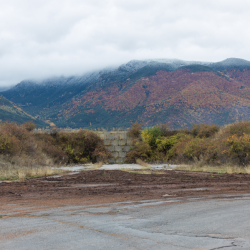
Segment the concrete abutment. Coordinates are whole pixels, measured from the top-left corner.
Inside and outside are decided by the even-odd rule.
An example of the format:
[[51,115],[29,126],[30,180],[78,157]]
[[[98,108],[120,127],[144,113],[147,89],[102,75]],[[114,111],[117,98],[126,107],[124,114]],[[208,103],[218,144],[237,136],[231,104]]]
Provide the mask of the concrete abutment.
[[133,140],[127,135],[127,131],[92,131],[99,135],[102,140],[103,138],[104,144],[106,147],[111,153],[113,157],[108,161],[111,163],[124,163],[127,153],[134,147]]

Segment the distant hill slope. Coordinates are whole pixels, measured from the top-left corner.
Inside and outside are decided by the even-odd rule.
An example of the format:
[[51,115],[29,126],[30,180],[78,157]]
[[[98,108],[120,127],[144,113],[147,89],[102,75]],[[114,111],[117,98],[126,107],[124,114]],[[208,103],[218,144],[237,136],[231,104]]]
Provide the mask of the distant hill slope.
[[65,123],[72,127],[93,126],[128,126],[133,122],[137,121],[149,126],[159,123],[168,123],[172,128],[189,127],[193,124],[202,122],[219,124],[221,125],[244,119],[250,119],[250,87],[242,81],[237,80],[218,72],[210,71],[206,68],[202,68],[203,71],[199,71],[193,67],[179,69],[173,72],[159,71],[154,75],[147,77],[143,77],[135,82],[129,80],[121,85],[115,83],[111,85],[99,87],[93,91],[85,93],[78,98],[65,104],[58,114],[54,118],[56,123],[63,125]]
[[38,127],[41,127],[48,126],[48,124],[35,118],[28,114],[11,102],[1,95],[0,96],[0,120],[1,122],[8,121],[13,121],[19,123],[24,123],[28,121],[32,121],[37,124]]
[[41,82],[25,81],[2,93],[6,97],[15,102],[27,112],[44,120],[50,120],[60,127],[112,127],[129,126],[136,121],[140,122],[147,126],[151,126],[158,123],[168,123],[171,128],[189,127],[195,123],[214,123],[222,125],[243,119],[250,120],[250,62],[242,59],[230,58],[218,63],[192,62],[165,59],[141,61],[132,61],[117,68],[104,70],[87,74],[81,77],[61,78],[48,79]]
[[209,66],[211,67],[218,70],[228,70],[232,68],[237,69],[235,68],[242,69],[246,69],[246,68],[250,69],[250,62],[246,60],[237,58],[229,58],[220,62],[214,63],[213,63]]
[[191,62],[176,60],[161,59],[157,61],[151,60],[144,61],[134,60],[127,63],[116,68],[110,68],[88,73],[82,76],[62,77],[58,77],[42,80],[44,81],[36,81],[26,80],[21,82],[14,87],[1,93],[4,96],[11,101],[16,103],[26,111],[34,116],[38,115],[44,118],[48,117],[48,113],[54,112],[59,109],[62,104],[76,98],[82,94],[82,92],[91,91],[97,87],[107,85],[114,82],[118,82],[122,84],[124,81],[126,82],[128,78],[136,80],[143,76],[149,76],[154,74],[159,70],[173,71],[180,67],[196,63],[204,65],[208,63],[198,62]]

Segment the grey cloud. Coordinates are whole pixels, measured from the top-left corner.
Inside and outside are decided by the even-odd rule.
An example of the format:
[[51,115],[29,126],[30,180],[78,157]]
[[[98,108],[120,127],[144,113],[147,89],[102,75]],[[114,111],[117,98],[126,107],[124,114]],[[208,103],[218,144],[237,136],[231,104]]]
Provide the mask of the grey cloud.
[[250,37],[248,30],[250,2],[243,0],[189,0],[132,0],[70,0],[21,0],[0,1],[0,86],[15,84],[24,79],[33,78],[43,78],[58,75],[65,75],[82,74],[88,71],[97,69],[111,65],[117,65],[133,59],[166,58],[176,58],[188,60],[218,61],[230,57],[239,57],[250,60],[250,50],[248,45]]

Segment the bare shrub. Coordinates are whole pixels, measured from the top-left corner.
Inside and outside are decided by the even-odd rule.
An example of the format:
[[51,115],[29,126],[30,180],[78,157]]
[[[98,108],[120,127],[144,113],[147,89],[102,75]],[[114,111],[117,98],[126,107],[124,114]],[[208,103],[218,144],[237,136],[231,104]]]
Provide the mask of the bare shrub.
[[42,152],[46,154],[49,158],[53,159],[53,163],[56,164],[63,164],[68,162],[68,157],[66,153],[58,143],[54,137],[50,134],[45,133],[41,134],[34,134],[35,137],[39,148],[40,148]]
[[127,153],[126,157],[125,162],[130,163],[135,163],[137,159],[140,159],[144,161],[150,161],[152,158],[153,152],[150,146],[146,143],[142,142],[137,144],[134,149]]
[[31,121],[29,121],[25,123],[24,126],[25,129],[30,132],[34,130],[36,128],[36,124],[35,124]]
[[140,136],[142,129],[142,124],[141,124],[137,122],[133,124],[132,125],[127,134],[129,136],[134,139],[138,139]]
[[234,123],[227,126],[225,126],[224,134],[225,132],[225,134],[241,136],[245,133],[246,134],[250,134],[250,121],[243,121],[235,123]]
[[1,123],[0,128],[0,154],[17,155],[19,155],[25,153],[33,142],[33,138],[31,134],[25,129],[24,125],[18,125],[12,122],[11,123],[5,122],[6,123]]
[[100,161],[107,161],[111,156],[110,152],[108,151],[104,145],[103,141],[96,133],[86,130],[80,130],[79,132],[75,133],[71,133],[71,146],[74,150],[73,154],[75,155],[75,160],[77,161],[81,161],[85,159],[89,159],[89,161],[93,162],[97,162],[97,158]]
[[164,137],[169,135],[169,128],[167,124],[160,124],[159,127],[161,132],[161,136],[163,136]]
[[96,133],[86,130],[80,130],[75,133],[68,133],[63,131],[51,134],[35,134],[36,138],[42,142],[40,144],[44,152],[50,156],[56,163],[82,163],[102,161],[107,161],[111,156],[110,152],[105,148],[103,141]]
[[197,125],[193,125],[193,127],[191,131],[191,134],[195,137],[203,138],[207,138],[211,137],[217,133],[219,131],[220,127],[216,125],[200,124],[195,124]]

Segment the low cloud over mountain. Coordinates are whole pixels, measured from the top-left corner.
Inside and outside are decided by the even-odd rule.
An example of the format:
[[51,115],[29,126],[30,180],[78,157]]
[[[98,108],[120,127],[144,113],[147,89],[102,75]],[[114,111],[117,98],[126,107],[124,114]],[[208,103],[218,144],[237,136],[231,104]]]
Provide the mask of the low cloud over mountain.
[[162,60],[134,60],[115,68],[100,70],[80,76],[51,78],[43,81],[23,81],[9,90],[1,93],[7,98],[18,105],[29,114],[45,121],[52,122],[61,127],[84,127],[129,126],[136,121],[140,122],[147,126],[151,126],[160,123],[168,123],[171,128],[189,127],[195,123],[214,123],[222,125],[243,119],[250,119],[250,62],[242,59],[230,58],[217,63],[161,59]]

